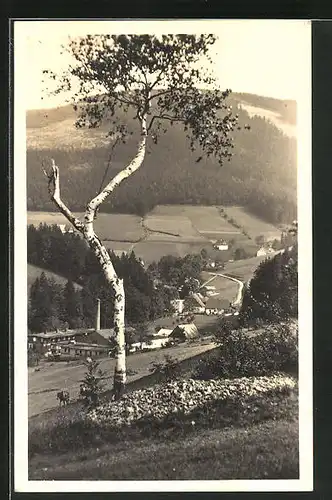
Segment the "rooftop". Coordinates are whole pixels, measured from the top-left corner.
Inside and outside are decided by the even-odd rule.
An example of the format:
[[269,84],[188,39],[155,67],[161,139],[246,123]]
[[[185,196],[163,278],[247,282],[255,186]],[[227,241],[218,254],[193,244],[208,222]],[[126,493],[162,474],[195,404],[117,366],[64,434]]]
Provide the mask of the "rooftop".
[[213,297],[209,297],[206,303],[206,308],[211,309],[225,309],[229,307],[230,303],[225,299]]

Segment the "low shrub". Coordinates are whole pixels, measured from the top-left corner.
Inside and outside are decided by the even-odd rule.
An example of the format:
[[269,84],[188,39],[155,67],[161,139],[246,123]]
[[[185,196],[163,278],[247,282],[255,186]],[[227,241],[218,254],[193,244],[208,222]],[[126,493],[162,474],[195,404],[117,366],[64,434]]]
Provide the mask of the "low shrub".
[[270,374],[276,372],[283,372],[297,375],[298,361],[298,332],[297,323],[293,322],[291,323],[265,326],[263,330],[254,331],[236,330],[231,330],[227,328],[221,328],[215,335],[219,347],[216,351],[215,356],[200,362],[194,374],[194,377],[201,380],[208,380],[217,377],[224,377],[226,378],[248,376],[261,376]]
[[151,367],[150,367],[149,371],[154,374],[160,374],[164,381],[170,381],[176,379],[180,376],[181,372],[178,359],[166,354],[163,362],[155,362],[151,363]]
[[105,377],[105,372],[99,369],[99,362],[88,357],[84,362],[87,370],[80,386],[80,398],[88,409],[97,406],[104,391],[105,385],[103,381]]
[[41,354],[35,351],[29,350],[28,353],[28,367],[33,367],[38,366],[41,358],[42,357]]

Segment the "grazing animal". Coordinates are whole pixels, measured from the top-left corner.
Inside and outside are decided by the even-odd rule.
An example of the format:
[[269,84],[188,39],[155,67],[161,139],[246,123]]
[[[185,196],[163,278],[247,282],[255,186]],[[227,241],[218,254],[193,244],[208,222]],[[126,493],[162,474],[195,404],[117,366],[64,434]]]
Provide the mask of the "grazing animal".
[[69,392],[65,390],[64,390],[57,392],[57,398],[59,401],[59,406],[61,406],[61,402],[65,407],[68,404],[69,400]]

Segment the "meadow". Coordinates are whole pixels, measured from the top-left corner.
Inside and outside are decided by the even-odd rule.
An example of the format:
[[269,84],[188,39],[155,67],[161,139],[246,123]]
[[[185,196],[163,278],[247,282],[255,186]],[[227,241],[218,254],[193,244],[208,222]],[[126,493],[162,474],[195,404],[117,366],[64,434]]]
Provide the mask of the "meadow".
[[247,213],[243,207],[233,206],[228,207],[222,207],[227,216],[235,221],[239,225],[244,228],[251,238],[254,239],[258,236],[262,235],[268,240],[272,240],[275,238],[280,238],[281,234],[281,230],[274,226],[251,214]]
[[259,265],[262,262],[268,258],[265,256],[258,256],[260,257],[255,257],[243,260],[235,261],[226,263],[223,272],[232,276],[233,275],[243,281],[248,281],[252,277],[255,270]]
[[[43,272],[46,274],[47,278],[52,279],[57,283],[63,286],[67,283],[68,279],[57,274],[47,270],[45,270],[37,266],[28,263],[27,268],[27,286],[29,290],[31,286],[35,281]],[[75,288],[79,291],[82,287],[79,284],[75,283],[74,284]]]
[[[143,218],[129,214],[99,213],[95,223],[95,230],[107,248],[112,249],[117,253],[133,251],[148,264],[159,259],[166,254],[183,257],[189,253],[198,253],[204,248],[212,250],[213,244],[221,238],[227,241],[233,240],[234,244],[255,253],[256,247],[258,248],[253,239],[259,235],[263,235],[268,239],[280,236],[281,230],[245,212],[245,208],[237,207],[197,206],[189,205],[158,205]],[[63,215],[57,212],[27,212],[27,223],[38,226],[42,222],[48,224],[68,224]],[[82,219],[85,214],[76,212],[77,217]],[[227,219],[223,215],[227,213]],[[232,219],[233,223],[228,221]]]

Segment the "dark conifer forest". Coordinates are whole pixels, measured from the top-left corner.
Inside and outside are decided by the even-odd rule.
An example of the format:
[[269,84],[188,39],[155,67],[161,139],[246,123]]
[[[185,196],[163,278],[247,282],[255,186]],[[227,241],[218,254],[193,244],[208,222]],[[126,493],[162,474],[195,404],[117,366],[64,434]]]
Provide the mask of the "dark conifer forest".
[[[232,159],[221,167],[211,158],[203,158],[199,161],[200,151],[191,152],[183,131],[178,124],[165,123],[167,132],[161,136],[157,144],[150,140],[146,157],[142,168],[115,190],[111,198],[103,204],[103,211],[144,215],[158,204],[244,205],[248,211],[272,223],[289,222],[296,218],[296,183],[297,179],[296,156],[296,139],[286,135],[269,120],[258,116],[250,116],[240,104],[246,102],[272,110],[288,123],[295,123],[295,103],[244,94],[232,94],[229,103],[238,114],[242,129],[234,131],[234,147]],[[135,121],[129,115],[124,118],[132,134],[126,143],[116,147],[110,163],[110,140],[106,138],[106,125],[100,129],[75,130],[74,125],[75,116],[73,110],[68,106],[52,110],[29,111],[27,115],[27,165],[28,173],[27,198],[28,210],[54,211],[54,206],[49,199],[45,178],[42,173],[42,164],[51,158],[55,159],[61,170],[61,190],[63,198],[74,212],[84,210],[88,201],[98,192],[104,178],[104,183],[125,166],[135,153],[138,139]]]

